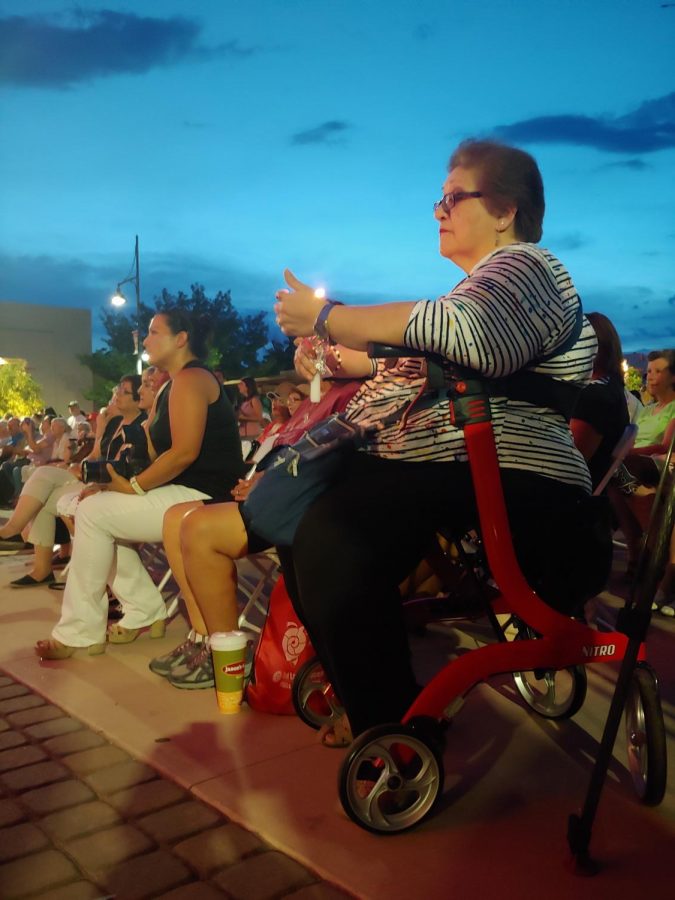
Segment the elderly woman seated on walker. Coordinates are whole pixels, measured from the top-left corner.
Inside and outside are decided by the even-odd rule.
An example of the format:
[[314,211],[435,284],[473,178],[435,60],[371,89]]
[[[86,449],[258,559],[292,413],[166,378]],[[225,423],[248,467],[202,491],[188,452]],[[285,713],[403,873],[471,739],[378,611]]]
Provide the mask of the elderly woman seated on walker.
[[[375,376],[362,387],[354,420],[383,424],[349,460],[342,476],[309,507],[298,527],[292,549],[279,548],[287,586],[331,682],[347,711],[347,719],[321,736],[324,744],[337,747],[372,725],[399,720],[419,691],[412,667],[397,587],[424,557],[438,527],[466,528],[476,523],[476,509],[462,432],[451,424],[445,395],[415,408],[413,401],[425,388],[425,361],[403,358],[393,366],[378,361]],[[287,270],[287,289],[277,293],[276,318],[286,334],[298,336],[317,334],[323,341],[339,343],[342,359],[366,376],[373,368],[364,351],[369,341],[421,350],[443,358],[444,365],[469,367],[489,379],[502,379],[524,369],[543,375],[547,384],[582,387],[589,378],[597,345],[592,327],[581,315],[580,301],[568,271],[553,254],[536,246],[542,235],[544,199],[542,179],[534,159],[523,151],[489,141],[466,141],[452,154],[440,201],[434,204],[441,254],[458,265],[466,277],[439,300],[392,303],[371,307],[347,307],[321,298]],[[548,405],[512,397],[496,388],[490,402],[503,484],[511,518],[528,535],[589,496],[591,484],[587,464],[574,445],[566,418],[553,401]],[[232,505],[199,509],[183,520],[182,540],[187,576],[211,628],[228,629],[237,624],[233,607],[223,602],[222,579],[232,578],[231,557],[239,555],[250,539],[245,522]],[[528,499],[528,515],[517,521],[522,499]],[[394,411],[407,414],[389,425]]]

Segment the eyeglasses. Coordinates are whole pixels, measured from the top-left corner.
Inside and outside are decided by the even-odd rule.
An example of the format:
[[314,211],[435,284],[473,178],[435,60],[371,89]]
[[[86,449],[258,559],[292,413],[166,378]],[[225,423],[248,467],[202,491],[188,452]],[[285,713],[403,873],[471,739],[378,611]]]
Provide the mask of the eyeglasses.
[[441,200],[434,203],[433,207],[435,213],[440,206],[446,214],[450,214],[453,207],[462,200],[472,198],[479,198],[483,196],[483,192],[475,191],[470,192],[462,191],[444,194]]

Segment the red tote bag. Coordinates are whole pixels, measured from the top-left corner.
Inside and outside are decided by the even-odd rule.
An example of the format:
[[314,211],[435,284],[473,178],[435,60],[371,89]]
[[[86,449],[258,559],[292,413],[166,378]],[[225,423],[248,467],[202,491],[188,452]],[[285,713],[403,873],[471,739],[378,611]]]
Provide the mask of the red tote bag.
[[268,612],[254,658],[252,679],[246,690],[246,699],[250,707],[256,711],[284,715],[295,715],[292,699],[292,684],[298,670],[306,661],[315,655],[305,629],[300,622],[286,590],[283,576],[280,575],[271,593]]

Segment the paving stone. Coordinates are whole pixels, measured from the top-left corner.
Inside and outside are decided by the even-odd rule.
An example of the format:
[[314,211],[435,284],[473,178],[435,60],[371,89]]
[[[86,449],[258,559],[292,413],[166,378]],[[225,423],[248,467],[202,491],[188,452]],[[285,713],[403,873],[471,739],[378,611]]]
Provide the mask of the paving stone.
[[99,734],[88,729],[83,728],[72,733],[50,738],[44,741],[43,747],[51,753],[55,755],[63,755],[82,751],[106,744],[106,740]]
[[4,772],[39,762],[47,758],[47,755],[38,747],[27,745],[16,748],[8,749],[0,753],[0,772]]
[[8,730],[0,734],[0,751],[1,751],[27,743],[27,740],[21,732]]
[[39,892],[46,888],[50,888],[79,878],[79,874],[71,861],[63,854],[53,849],[34,854],[31,858],[31,865],[27,866],[25,860],[21,859],[0,866],[0,883],[3,891],[2,896],[4,900]]
[[90,882],[82,881],[77,882],[68,884],[50,891],[44,892],[40,894],[39,900],[102,900],[102,890]]
[[284,895],[284,900],[345,900],[345,898],[352,898],[354,895],[342,890],[336,886],[327,882],[319,882],[312,885],[306,886],[289,894]]
[[223,826],[203,832],[178,844],[173,848],[173,852],[190,863],[199,873],[200,877],[210,876],[213,872],[237,862],[245,855],[263,847],[261,841],[251,833],[237,825],[230,823]]
[[109,744],[103,746],[73,754],[63,758],[63,763],[74,772],[80,775],[89,774],[98,770],[123,762],[131,760],[131,758],[126,752],[115,746]]
[[153,841],[132,825],[121,824],[69,841],[66,845],[67,853],[74,858],[78,864],[90,872],[116,865],[155,847]]
[[161,779],[156,779],[110,795],[106,800],[118,810],[123,815],[133,817],[141,816],[169,806],[187,798],[188,794],[172,782]]
[[119,814],[114,808],[99,800],[79,805],[50,814],[41,820],[40,825],[53,837],[61,841],[67,841],[94,831],[114,825],[121,821]]
[[36,814],[43,815],[83,803],[94,798],[94,794],[88,786],[79,781],[72,779],[27,792],[21,796],[21,801]]
[[26,818],[26,816],[22,808],[12,800],[3,798],[0,802],[0,828],[10,825],[16,824]]
[[296,888],[316,882],[316,876],[309,872],[301,865],[294,860],[276,851],[272,851],[260,854],[256,854],[226,869],[215,876],[214,881],[221,887],[235,900],[269,900]]
[[[106,872],[97,873],[96,877],[112,895],[124,900],[141,900],[148,897],[154,897],[161,892],[168,890],[193,879],[191,871],[167,851],[160,850],[153,853],[139,856],[125,862],[124,866],[118,866]],[[178,892],[177,897],[184,896]]]
[[26,727],[25,732],[32,737],[38,740],[42,740],[80,730],[84,726],[77,720],[63,715],[59,718],[56,718]]
[[132,786],[156,778],[157,774],[152,768],[134,760],[130,760],[93,773],[83,779],[95,790],[103,794],[111,794]]
[[45,705],[45,700],[40,696],[28,693],[24,695],[6,700],[0,701],[0,713],[6,716],[15,712]]
[[5,862],[28,854],[44,848],[49,842],[48,838],[41,830],[31,823],[27,822],[9,827],[0,829],[0,862]]
[[223,821],[223,817],[214,810],[206,805],[195,800],[171,806],[138,820],[137,825],[161,843],[172,843],[217,824]]
[[0,700],[4,700],[28,694],[30,693],[29,689],[24,685],[17,683],[11,683],[7,685],[0,685]]
[[28,708],[7,715],[7,719],[13,726],[21,728],[40,722],[63,717],[63,711],[57,707],[46,703],[40,698],[33,698],[41,702],[31,705],[35,708]]
[[224,895],[220,890],[204,882],[193,882],[195,883],[181,886],[167,893],[161,895],[156,900],[222,900]]
[[66,778],[69,773],[60,763],[51,760],[43,762],[6,772],[0,777],[3,783],[12,790],[21,791],[39,787]]

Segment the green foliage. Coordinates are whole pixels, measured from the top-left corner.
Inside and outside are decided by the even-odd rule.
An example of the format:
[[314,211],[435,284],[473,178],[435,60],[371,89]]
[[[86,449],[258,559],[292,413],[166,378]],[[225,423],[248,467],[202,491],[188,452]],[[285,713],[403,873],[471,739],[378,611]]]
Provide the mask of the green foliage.
[[[156,311],[176,306],[193,315],[207,315],[213,323],[213,334],[207,364],[214,368],[220,368],[226,380],[249,376],[270,375],[293,367],[293,343],[289,340],[285,343],[268,340],[266,316],[263,312],[243,315],[234,308],[229,291],[217,293],[213,299],[208,298],[201,284],[192,284],[190,296],[180,291],[176,296],[164,289],[151,307],[141,303],[139,313],[141,342],[147,333],[149,322]],[[101,315],[106,334],[104,340],[105,348],[86,356],[79,356],[80,362],[91,370],[94,376],[93,390],[85,396],[99,406],[107,403],[112,388],[123,374],[137,370],[132,333],[136,328],[135,310],[131,315],[117,311],[106,310]]]
[[630,391],[642,389],[642,373],[637,367],[629,366],[625,374],[624,379],[625,386]]
[[30,415],[44,406],[41,388],[27,370],[25,361],[17,360],[0,366],[0,414],[5,414],[9,412],[16,416],[21,417]]

